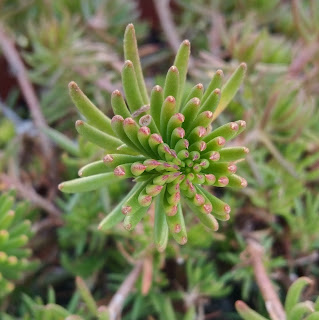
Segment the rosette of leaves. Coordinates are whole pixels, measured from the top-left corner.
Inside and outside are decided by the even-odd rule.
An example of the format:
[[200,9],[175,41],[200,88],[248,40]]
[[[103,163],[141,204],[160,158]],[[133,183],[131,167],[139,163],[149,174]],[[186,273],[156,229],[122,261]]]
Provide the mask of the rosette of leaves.
[[124,227],[131,231],[145,215],[155,198],[155,221],[154,226],[155,242],[159,250],[164,250],[170,233],[179,244],[187,243],[187,236],[181,202],[181,197],[202,223],[211,230],[218,230],[218,220],[229,220],[231,207],[207,191],[206,186],[227,187],[246,187],[247,181],[236,174],[236,162],[244,158],[248,151],[246,147],[236,147],[224,148],[226,142],[234,138],[245,129],[246,123],[242,120],[231,122],[214,129],[210,125],[225,108],[239,89],[247,67],[243,62],[223,86],[223,71],[217,71],[205,91],[202,84],[197,84],[188,92],[183,91],[186,77],[191,45],[187,39],[181,44],[172,67],[168,71],[163,89],[157,85],[152,89],[150,99],[145,85],[138,53],[134,27],[131,23],[126,29],[124,41],[125,62],[122,71],[122,79],[126,102],[118,89],[112,93],[112,106],[115,116],[111,119],[98,110],[73,81],[69,85],[71,98],[87,121],[80,120],[76,121],[76,128],[80,135],[104,149],[107,153],[103,159],[84,166],[79,172],[81,178],[61,183],[58,188],[64,192],[83,192],[97,189],[112,182],[115,175],[118,179],[133,178],[136,183],[134,187],[104,220],[100,223],[99,228],[105,230],[113,227],[124,219]]
[[31,221],[23,218],[27,207],[23,204],[14,206],[14,197],[12,193],[0,195],[0,301],[15,289],[14,281],[19,279],[24,271],[30,270],[34,264],[27,259],[31,254],[31,250],[25,247],[32,234],[31,231]]
[[[306,301],[300,302],[302,292],[307,285],[311,284],[312,280],[306,277],[301,277],[294,282],[290,287],[287,293],[284,306],[286,318],[288,320],[314,320],[319,319],[319,298],[317,298],[315,302],[310,301]],[[236,308],[242,319],[247,320],[267,320],[269,319],[261,315],[249,307],[242,301],[236,301]]]

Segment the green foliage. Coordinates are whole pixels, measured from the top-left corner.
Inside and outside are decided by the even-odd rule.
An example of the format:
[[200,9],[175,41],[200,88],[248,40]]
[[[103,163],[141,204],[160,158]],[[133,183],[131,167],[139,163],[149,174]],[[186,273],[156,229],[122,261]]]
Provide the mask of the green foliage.
[[31,226],[31,220],[26,219],[28,211],[26,204],[15,204],[14,193],[12,192],[7,194],[3,193],[0,197],[0,289],[0,301],[14,290],[15,286],[14,282],[22,278],[24,272],[32,270],[38,264],[35,262],[28,259],[32,253],[30,249],[26,247],[30,238],[32,237]]
[[[267,307],[257,281],[245,239],[255,238],[264,249],[262,262],[280,297],[286,296],[286,319],[318,319],[317,304],[302,298],[300,293],[309,280],[318,278],[318,180],[319,176],[318,49],[318,5],[316,0],[303,1],[255,0],[240,1],[228,0],[176,0],[162,7],[164,20],[158,21],[149,1],[114,0],[0,0],[0,45],[3,46],[1,31],[5,32],[23,59],[49,128],[42,129],[53,143],[53,159],[48,163],[38,147],[38,129],[33,120],[21,83],[11,81],[21,73],[4,54],[1,60],[0,190],[16,185],[19,197],[25,198],[40,210],[35,216],[24,210],[16,223],[30,220],[34,234],[27,246],[16,248],[27,256],[32,252],[42,262],[36,273],[30,272],[34,259],[26,258],[30,266],[23,270],[10,267],[16,278],[1,277],[16,288],[10,295],[1,289],[0,318],[6,320],[49,319],[107,319],[109,303],[137,263],[142,266],[134,284],[121,302],[121,320],[161,319],[184,320],[213,317],[224,319],[266,319]],[[248,183],[247,188],[224,188],[215,186],[211,174],[217,177],[234,163]],[[211,148],[217,148],[218,135],[224,137],[228,146],[209,152],[208,167],[203,157],[211,138]],[[184,39],[175,60],[167,45],[178,38]],[[208,214],[200,212],[201,195],[214,210]],[[172,177],[179,172],[194,180],[185,185]],[[209,128],[207,136],[197,140],[195,127]],[[313,280],[308,296],[318,297],[318,283]],[[248,122],[246,130],[233,136],[232,128],[244,123]],[[71,97],[80,111],[75,110],[65,88],[73,78],[78,82],[70,84]],[[64,185],[64,195],[56,190],[57,181],[72,180]],[[135,23],[126,28],[123,66],[122,34],[127,23]],[[241,179],[233,180],[230,173],[228,186],[246,181]],[[134,214],[123,215],[123,208],[134,207]],[[287,293],[289,282],[297,277],[301,278]],[[199,179],[204,172],[210,185],[200,189],[206,182]],[[237,302],[238,314],[233,303],[238,299],[244,300],[251,308],[241,302]],[[226,204],[233,209],[229,215],[224,212]],[[178,245],[187,234],[187,246]],[[211,216],[218,219],[219,232],[211,232],[218,226]],[[167,172],[169,184],[160,180]],[[248,64],[247,74],[243,80],[245,68],[241,61]],[[125,227],[136,227],[129,233],[123,227],[123,220]],[[85,193],[69,193],[99,188]],[[75,131],[72,124],[80,118]],[[102,231],[97,228],[104,218]],[[180,201],[178,192],[185,194]]]
[[[306,301],[302,302],[300,301],[302,292],[304,288],[312,282],[309,278],[301,277],[296,280],[290,287],[287,293],[285,304],[285,311],[287,320],[301,320],[303,319],[308,320],[312,320],[317,319],[319,315],[319,311],[318,304],[319,299],[318,298],[314,304],[312,301]],[[256,312],[249,307],[242,301],[236,301],[236,308],[242,319],[247,320],[268,320]]]
[[[158,85],[153,90],[150,106],[144,105],[148,100],[143,76],[141,72],[134,29],[133,25],[128,25],[124,36],[124,51],[126,60],[122,72],[123,86],[128,106],[132,117],[124,118],[116,114],[111,120],[97,109],[82,92],[76,84],[71,82],[69,87],[72,100],[88,122],[76,121],[76,127],[80,135],[104,149],[108,153],[102,161],[95,162],[80,170],[81,173],[87,172],[86,167],[90,168],[87,176],[59,184],[59,189],[64,192],[82,192],[94,190],[111,183],[111,178],[135,178],[137,184],[121,202],[101,223],[99,229],[108,230],[124,218],[124,227],[131,231],[145,215],[155,197],[160,196],[155,205],[156,216],[155,237],[156,245],[161,252],[165,249],[169,230],[178,243],[183,244],[187,243],[187,234],[180,199],[182,195],[188,205],[202,223],[216,231],[218,227],[217,219],[228,220],[230,209],[228,205],[211,194],[202,185],[224,187],[228,185],[232,187],[245,187],[247,183],[245,179],[235,174],[237,169],[235,162],[245,157],[248,148],[234,148],[222,149],[226,141],[230,140],[243,131],[246,125],[244,121],[233,122],[211,131],[211,123],[227,106],[240,86],[246,70],[246,64],[240,65],[229,80],[221,88],[221,82],[214,77],[201,101],[196,96],[185,102],[179,111],[186,74],[191,43],[184,41],[181,45],[175,60],[176,66],[172,66],[167,74],[163,91]],[[123,99],[118,91],[113,93],[114,112],[119,111],[123,115],[128,113]],[[147,114],[150,107],[151,115]],[[115,100],[115,94],[119,97]]]

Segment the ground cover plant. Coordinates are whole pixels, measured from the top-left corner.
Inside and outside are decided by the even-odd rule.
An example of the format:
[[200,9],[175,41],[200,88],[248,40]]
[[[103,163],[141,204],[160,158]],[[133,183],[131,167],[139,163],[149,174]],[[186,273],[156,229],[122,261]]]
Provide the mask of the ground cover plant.
[[316,1],[155,1],[150,2],[97,0],[83,1],[4,1],[0,2],[0,147],[0,318],[5,320],[32,319],[231,319],[310,320],[318,318],[318,213],[319,146],[318,105],[318,5]]

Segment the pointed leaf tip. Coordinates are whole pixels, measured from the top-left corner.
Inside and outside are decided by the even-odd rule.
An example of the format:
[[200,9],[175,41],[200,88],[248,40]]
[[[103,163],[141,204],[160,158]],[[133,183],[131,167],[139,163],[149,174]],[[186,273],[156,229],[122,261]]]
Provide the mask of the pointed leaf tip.
[[244,62],[243,61],[240,65],[241,68],[245,70],[247,70],[247,64]]
[[189,40],[187,39],[185,39],[182,43],[187,46],[190,46],[191,44]]
[[131,60],[126,60],[124,64],[124,68],[127,67],[132,68],[133,66],[133,64]]
[[69,89],[72,90],[79,90],[79,88],[77,84],[75,83],[77,82],[71,81],[68,85]]
[[77,127],[83,125],[84,125],[84,121],[80,120],[77,120],[75,124]]

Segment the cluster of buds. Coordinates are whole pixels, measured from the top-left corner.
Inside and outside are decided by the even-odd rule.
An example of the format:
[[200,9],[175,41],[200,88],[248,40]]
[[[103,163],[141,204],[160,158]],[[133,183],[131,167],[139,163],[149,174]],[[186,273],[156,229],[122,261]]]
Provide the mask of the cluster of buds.
[[71,98],[88,122],[77,120],[76,128],[80,135],[104,149],[107,153],[102,160],[88,164],[79,171],[81,178],[61,183],[58,188],[64,192],[82,192],[96,189],[114,181],[114,176],[121,178],[134,178],[136,185],[101,223],[99,228],[103,230],[111,228],[123,219],[126,230],[132,230],[145,215],[155,198],[155,223],[154,228],[155,242],[159,250],[164,250],[168,240],[169,230],[177,243],[184,244],[188,241],[180,199],[183,198],[189,207],[203,224],[214,231],[218,229],[217,219],[228,221],[231,207],[210,193],[204,186],[230,187],[246,187],[247,181],[236,174],[236,163],[244,158],[248,151],[246,147],[232,147],[224,148],[226,142],[234,138],[246,128],[246,122],[241,120],[228,123],[213,130],[211,124],[230,102],[239,88],[245,74],[246,66],[243,62],[223,86],[223,72],[218,69],[204,93],[203,84],[197,84],[185,95],[184,90],[190,52],[190,44],[188,40],[183,41],[176,56],[174,64],[168,71],[163,88],[157,85],[152,90],[150,99],[147,92],[141,68],[133,24],[127,26],[124,39],[124,49],[126,61],[122,70],[122,81],[126,102],[119,90],[113,92],[111,101],[115,116],[110,119],[94,106],[73,81],[69,85]]
[[26,259],[31,255],[31,250],[24,247],[27,243],[31,234],[31,221],[23,219],[26,208],[25,205],[16,206],[15,210],[12,210],[14,203],[14,197],[10,194],[2,194],[0,198],[0,300],[13,291],[14,287],[13,281],[19,279],[23,271],[29,270],[32,265],[32,263]]

